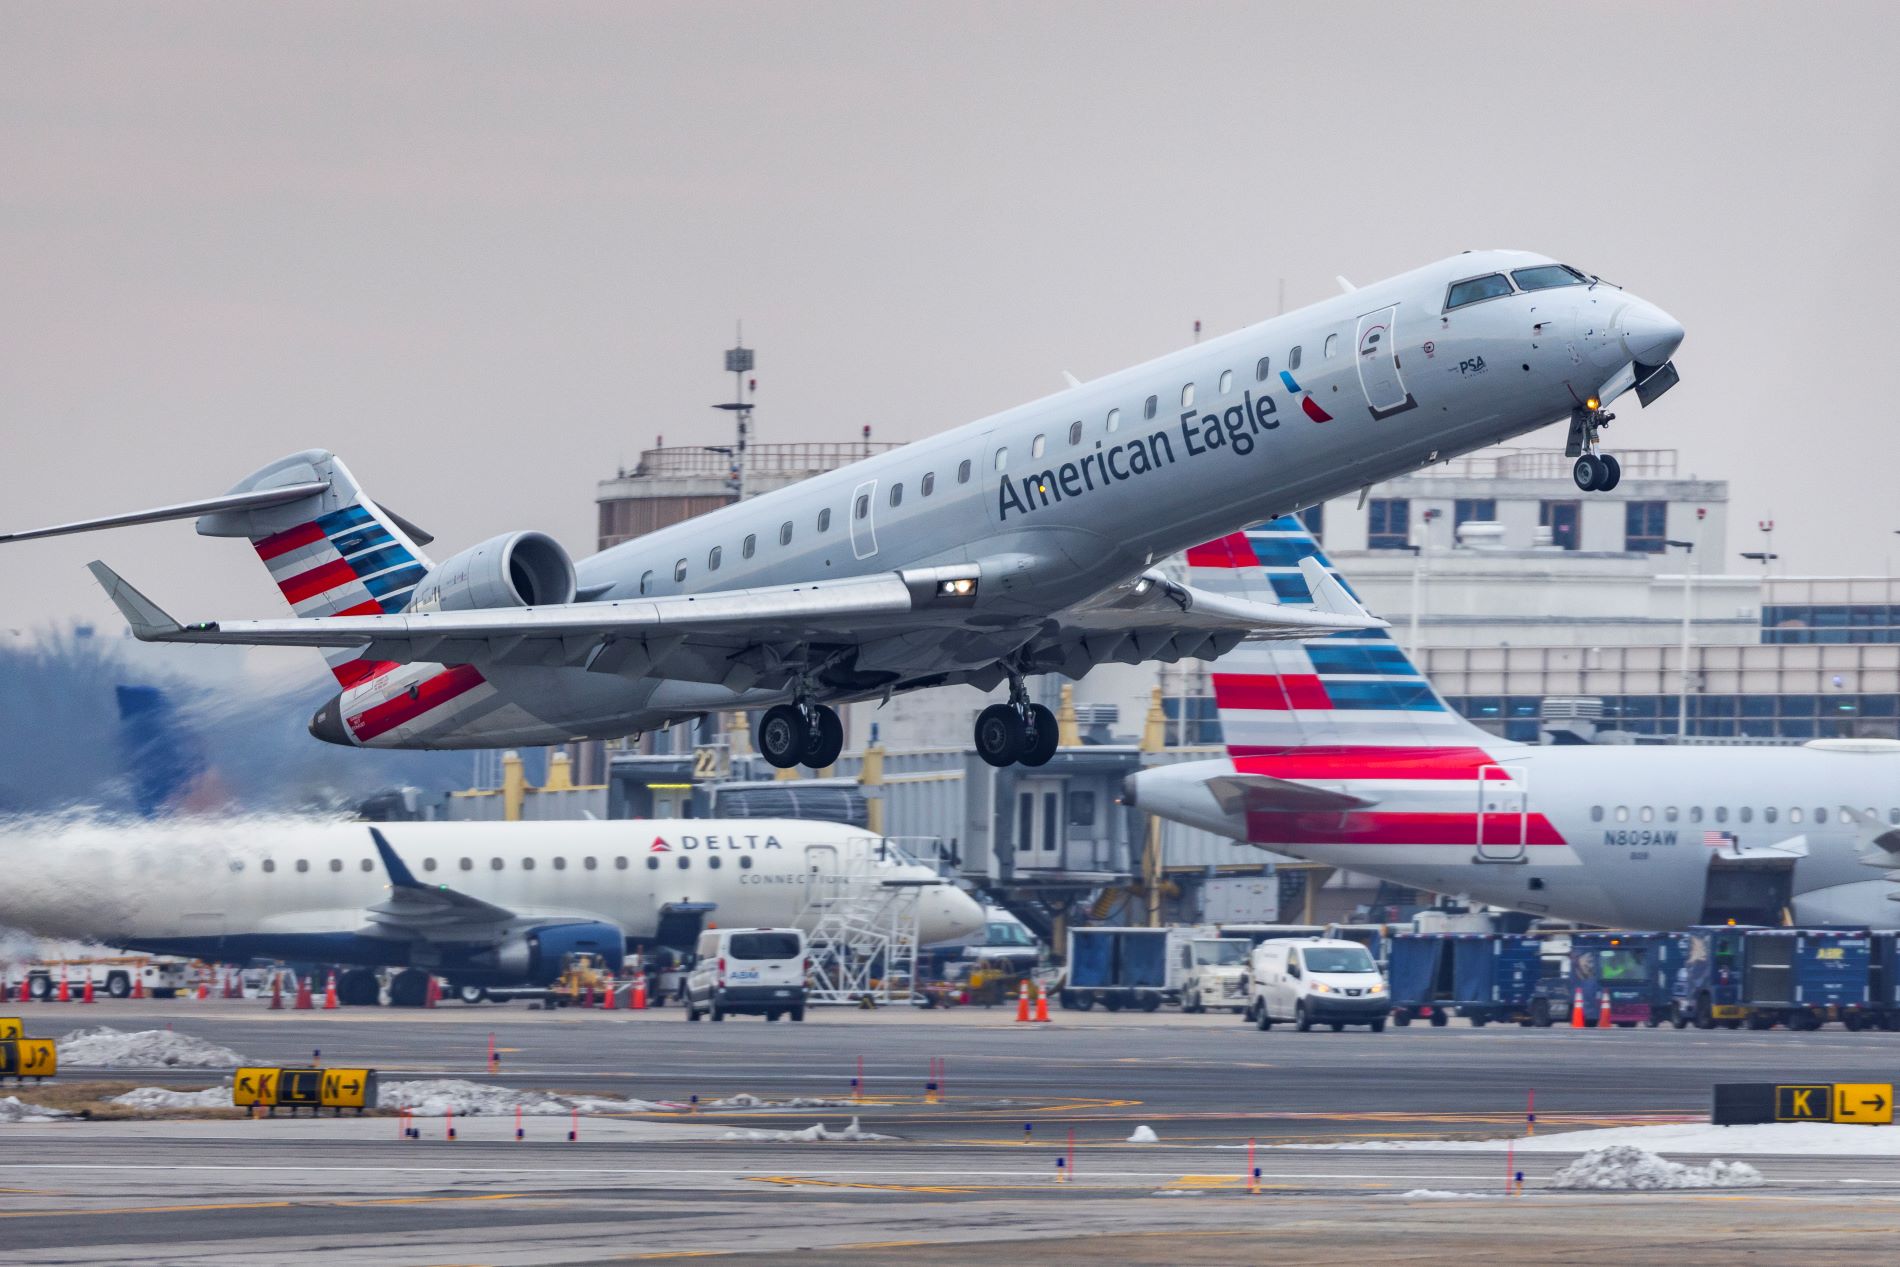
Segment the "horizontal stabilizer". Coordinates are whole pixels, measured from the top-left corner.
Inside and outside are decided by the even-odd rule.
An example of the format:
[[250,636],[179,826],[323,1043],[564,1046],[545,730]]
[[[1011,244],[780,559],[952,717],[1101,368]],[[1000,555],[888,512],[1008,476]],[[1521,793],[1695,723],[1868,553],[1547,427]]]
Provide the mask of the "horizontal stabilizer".
[[321,494],[330,487],[329,481],[316,481],[224,495],[133,512],[0,535],[0,544],[119,527],[191,518],[211,513],[257,510],[286,504]]
[[1237,773],[1210,778],[1206,785],[1224,813],[1330,811],[1342,812],[1365,808],[1375,804],[1376,800],[1306,783],[1257,774]]
[[1300,560],[1299,567],[1313,597],[1315,608],[1319,611],[1339,618],[1344,622],[1354,622],[1350,627],[1385,628],[1388,623],[1370,616],[1316,557],[1308,556]]
[[105,590],[108,596],[126,619],[136,637],[142,640],[161,640],[181,632],[183,627],[165,612],[101,561],[95,560],[88,564],[88,568]]

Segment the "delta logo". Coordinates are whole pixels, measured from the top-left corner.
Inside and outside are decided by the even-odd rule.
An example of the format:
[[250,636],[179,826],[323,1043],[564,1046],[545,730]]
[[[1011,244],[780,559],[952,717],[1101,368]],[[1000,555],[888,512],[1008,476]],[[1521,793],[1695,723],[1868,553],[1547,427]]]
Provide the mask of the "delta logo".
[[650,847],[649,853],[657,853],[672,852],[671,846],[667,844],[663,838],[656,836]]

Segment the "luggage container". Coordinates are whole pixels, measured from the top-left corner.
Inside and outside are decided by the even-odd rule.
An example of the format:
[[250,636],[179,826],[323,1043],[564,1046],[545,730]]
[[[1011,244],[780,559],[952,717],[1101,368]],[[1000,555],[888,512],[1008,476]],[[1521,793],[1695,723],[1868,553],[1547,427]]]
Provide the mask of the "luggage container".
[[1814,1029],[1834,1018],[1859,1029],[1881,1014],[1871,1005],[1873,937],[1866,931],[1725,927],[1691,929],[1674,992],[1674,1009],[1684,1023],[1707,1029],[1719,1024],[1729,1028],[1767,1029],[1781,1023],[1791,1029]]
[[1437,1027],[1446,1024],[1451,1014],[1462,1015],[1479,1027],[1494,1021],[1527,1020],[1533,993],[1541,973],[1541,947],[1536,938],[1522,935],[1485,933],[1452,933],[1444,934],[1399,934],[1391,937],[1388,972],[1395,1024],[1404,1026],[1421,1017]]
[[1059,997],[1063,1007],[1086,1011],[1099,1004],[1111,1012],[1127,1006],[1154,1012],[1172,992],[1170,938],[1179,939],[1186,930],[1146,927],[1084,927],[1069,930],[1066,982]]

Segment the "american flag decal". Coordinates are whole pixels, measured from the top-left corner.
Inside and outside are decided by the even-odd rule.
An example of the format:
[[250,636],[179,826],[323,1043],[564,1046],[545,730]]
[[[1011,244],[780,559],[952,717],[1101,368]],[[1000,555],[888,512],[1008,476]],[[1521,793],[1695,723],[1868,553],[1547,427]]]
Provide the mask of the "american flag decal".
[[1703,833],[1703,844],[1707,847],[1714,849],[1720,849],[1729,846],[1739,846],[1739,838],[1735,834],[1724,831],[1708,830]]

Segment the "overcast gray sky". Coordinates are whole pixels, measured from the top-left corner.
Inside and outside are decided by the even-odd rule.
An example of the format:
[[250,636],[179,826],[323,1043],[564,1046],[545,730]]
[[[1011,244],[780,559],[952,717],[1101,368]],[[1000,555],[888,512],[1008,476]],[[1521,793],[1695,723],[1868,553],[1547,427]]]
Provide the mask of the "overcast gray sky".
[[[1683,320],[1682,385],[1654,410],[1622,409],[1613,446],[1681,449],[1685,470],[1733,481],[1735,550],[1771,510],[1786,571],[1881,571],[1895,530],[1895,214],[1900,6],[1864,5],[655,4],[75,5],[0,3],[0,524],[18,527],[213,493],[269,459],[306,446],[334,447],[377,496],[454,548],[506,529],[543,527],[581,553],[593,542],[593,484],[663,433],[673,444],[725,435],[721,357],[739,316],[759,354],[760,439],[914,438],[1183,344],[1196,317],[1216,333],[1272,314],[1282,277],[1290,306],[1472,246],[1546,251],[1628,286]],[[277,614],[277,596],[246,549],[172,525],[0,548],[0,633],[75,614],[119,624],[81,566],[100,554],[185,618]]]

